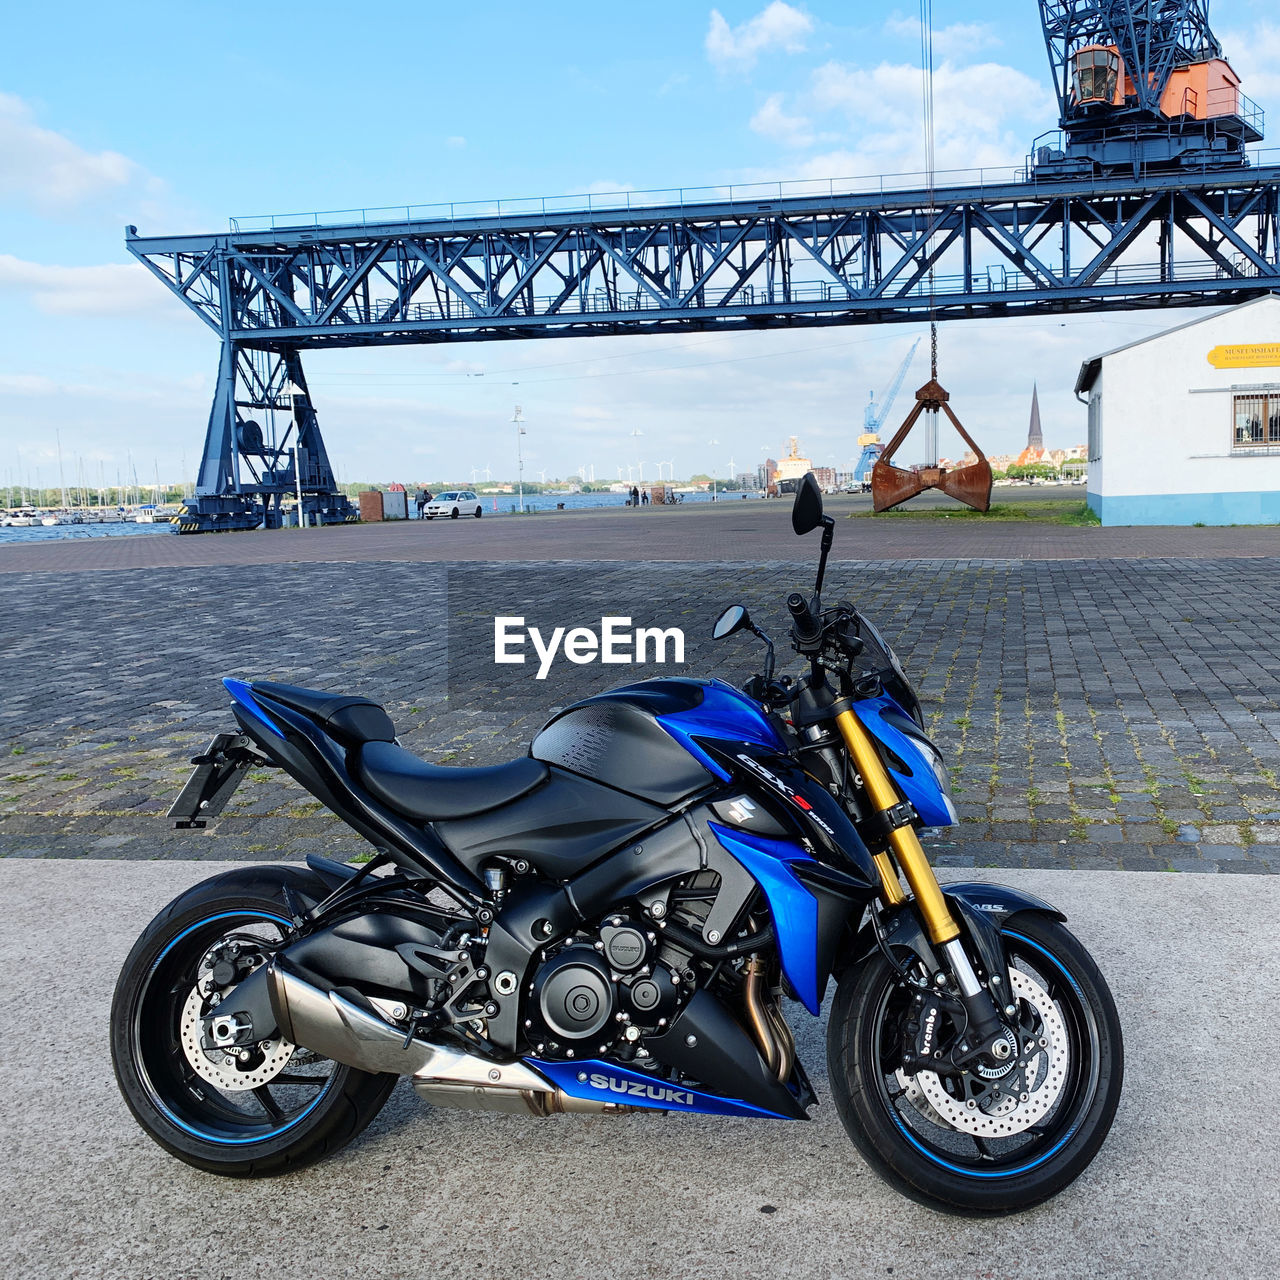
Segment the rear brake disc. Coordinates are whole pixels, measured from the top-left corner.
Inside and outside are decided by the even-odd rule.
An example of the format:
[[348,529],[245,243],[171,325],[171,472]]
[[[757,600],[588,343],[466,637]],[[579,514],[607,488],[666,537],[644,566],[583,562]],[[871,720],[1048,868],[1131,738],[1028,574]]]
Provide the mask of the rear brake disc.
[[251,1058],[261,1055],[261,1060],[252,1066],[242,1065],[238,1049],[206,1050],[202,1043],[202,1015],[204,1000],[198,987],[192,989],[184,1006],[180,1021],[180,1038],[185,1059],[200,1078],[220,1089],[230,1092],[249,1091],[270,1082],[283,1069],[295,1052],[295,1045],[282,1038],[260,1042],[250,1050]]

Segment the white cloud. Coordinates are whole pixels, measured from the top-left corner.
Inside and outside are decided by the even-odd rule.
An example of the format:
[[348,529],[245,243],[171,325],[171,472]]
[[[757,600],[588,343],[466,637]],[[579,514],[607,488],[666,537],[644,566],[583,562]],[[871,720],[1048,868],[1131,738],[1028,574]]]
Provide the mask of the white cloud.
[[465,148],[467,144],[467,140],[464,136],[458,135],[454,135],[445,138],[445,146],[451,149],[460,149]]
[[[806,99],[813,111],[844,116],[851,145],[830,155],[812,158],[802,176],[837,176],[864,173],[913,173],[925,168],[921,99],[921,69],[915,65],[883,63],[871,70],[832,62],[815,71]],[[993,63],[958,66],[946,61],[934,71],[936,169],[940,170],[1016,166],[1024,159],[1031,134],[1024,135],[1029,125],[1053,117],[1054,105],[1049,87],[1009,66]],[[998,86],[999,92],[986,91],[988,86]]]
[[[934,31],[932,41],[935,59],[942,59],[959,57],[981,50],[999,46],[1002,42],[995,25],[987,23],[956,23]],[[918,18],[894,15],[885,22],[884,29],[888,34],[915,42],[920,41],[921,25]]]
[[1221,36],[1224,50],[1233,68],[1241,78],[1241,90],[1247,97],[1275,106],[1280,98],[1280,24],[1263,19],[1249,32],[1224,32]]
[[807,147],[813,142],[813,135],[809,120],[804,116],[787,114],[783,107],[783,94],[776,93],[769,96],[750,122],[750,128],[760,135],[793,147]]
[[172,297],[140,264],[111,264],[71,267],[28,262],[7,254],[0,254],[0,293],[8,291],[27,295],[36,309],[44,313],[62,315],[116,315],[167,310],[176,305]]
[[813,31],[813,21],[807,14],[780,0],[773,0],[766,8],[737,27],[731,27],[718,10],[712,10],[705,46],[710,61],[720,69],[735,67],[746,70],[753,66],[761,53],[775,48],[793,54],[804,49],[806,36]]
[[12,199],[24,199],[44,209],[69,208],[109,190],[121,188],[144,178],[141,168],[122,154],[112,151],[88,152],[63,135],[36,124],[31,110],[20,98],[0,92],[0,172],[5,176],[0,191]]

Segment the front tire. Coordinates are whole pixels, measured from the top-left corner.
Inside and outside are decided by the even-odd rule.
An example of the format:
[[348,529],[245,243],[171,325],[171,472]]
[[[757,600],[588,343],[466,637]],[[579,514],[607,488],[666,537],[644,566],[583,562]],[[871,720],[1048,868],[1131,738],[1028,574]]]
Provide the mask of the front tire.
[[451,510],[450,518],[454,520],[458,519],[460,515],[459,509],[455,507]]
[[[1010,917],[1000,928],[1013,978],[1020,993],[1018,1018],[1028,1024],[1039,1023],[1042,1035],[1032,1031],[1025,1060],[1042,1064],[1025,1077],[1020,1102],[1009,1096],[996,1106],[979,1081],[977,1103],[962,1079],[923,1071],[911,1077],[901,1070],[904,1019],[909,1017],[910,996],[879,952],[841,978],[828,1029],[828,1069],[836,1104],[848,1134],[870,1165],[889,1183],[918,1202],[950,1213],[996,1215],[1021,1211],[1051,1198],[1078,1177],[1095,1157],[1111,1126],[1124,1080],[1122,1034],[1113,999],[1098,968],[1080,942],[1059,923],[1027,912]],[[1019,1131],[1017,1116],[1022,1107],[1041,1109],[1048,1089],[1054,1091],[1048,1109]],[[949,1123],[948,1111],[971,1129],[986,1129],[983,1137]]]
[[271,1176],[304,1167],[350,1143],[376,1116],[396,1083],[396,1076],[363,1072],[276,1040],[253,1047],[251,1061],[242,1066],[200,1052],[196,1020],[214,1006],[211,954],[234,945],[242,965],[255,967],[285,942],[291,930],[286,886],[295,903],[314,904],[327,895],[328,888],[315,874],[288,867],[259,867],[233,871],[197,885],[165,908],[145,929],[125,961],[115,990],[110,1019],[112,1062],[123,1098],[145,1132],[167,1151],[198,1169],[230,1176]]

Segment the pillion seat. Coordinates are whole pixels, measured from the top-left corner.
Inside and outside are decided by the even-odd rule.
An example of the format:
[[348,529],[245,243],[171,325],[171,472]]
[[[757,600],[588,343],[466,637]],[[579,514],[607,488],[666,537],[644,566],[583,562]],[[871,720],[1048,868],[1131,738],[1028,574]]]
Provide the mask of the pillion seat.
[[505,805],[529,793],[550,775],[548,765],[526,757],[493,767],[460,767],[433,765],[391,742],[369,741],[358,750],[354,775],[373,797],[400,814],[420,822],[460,819]]
[[354,747],[370,741],[392,742],[396,736],[394,724],[382,706],[366,698],[310,689],[267,681],[254,681],[251,686],[255,694],[301,714],[312,720],[327,734],[347,747]]

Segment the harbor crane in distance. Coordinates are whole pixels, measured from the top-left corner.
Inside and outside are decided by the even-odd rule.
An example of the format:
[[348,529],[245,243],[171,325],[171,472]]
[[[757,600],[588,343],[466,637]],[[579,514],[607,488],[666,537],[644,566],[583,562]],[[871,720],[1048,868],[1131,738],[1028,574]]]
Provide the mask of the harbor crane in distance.
[[1206,0],[1038,0],[1059,107],[1059,129],[1036,142],[1021,167],[940,175],[936,184],[917,175],[432,206],[234,219],[225,234],[144,237],[127,227],[126,248],[218,335],[222,349],[198,482],[175,526],[183,533],[278,524],[282,500],[296,494],[307,522],[331,523],[356,518],[334,480],[303,371],[301,353],[356,346],[912,322],[1236,304],[1280,289],[1280,155],[1247,150],[1263,138],[1263,113],[1246,98],[1209,25]]
[[893,379],[877,404],[873,391],[864,414],[863,432],[857,440],[862,451],[854,470],[853,481],[860,485],[869,485],[875,461],[885,449],[880,437],[880,429],[898,395],[909,367],[922,340],[917,338],[901,363]]

